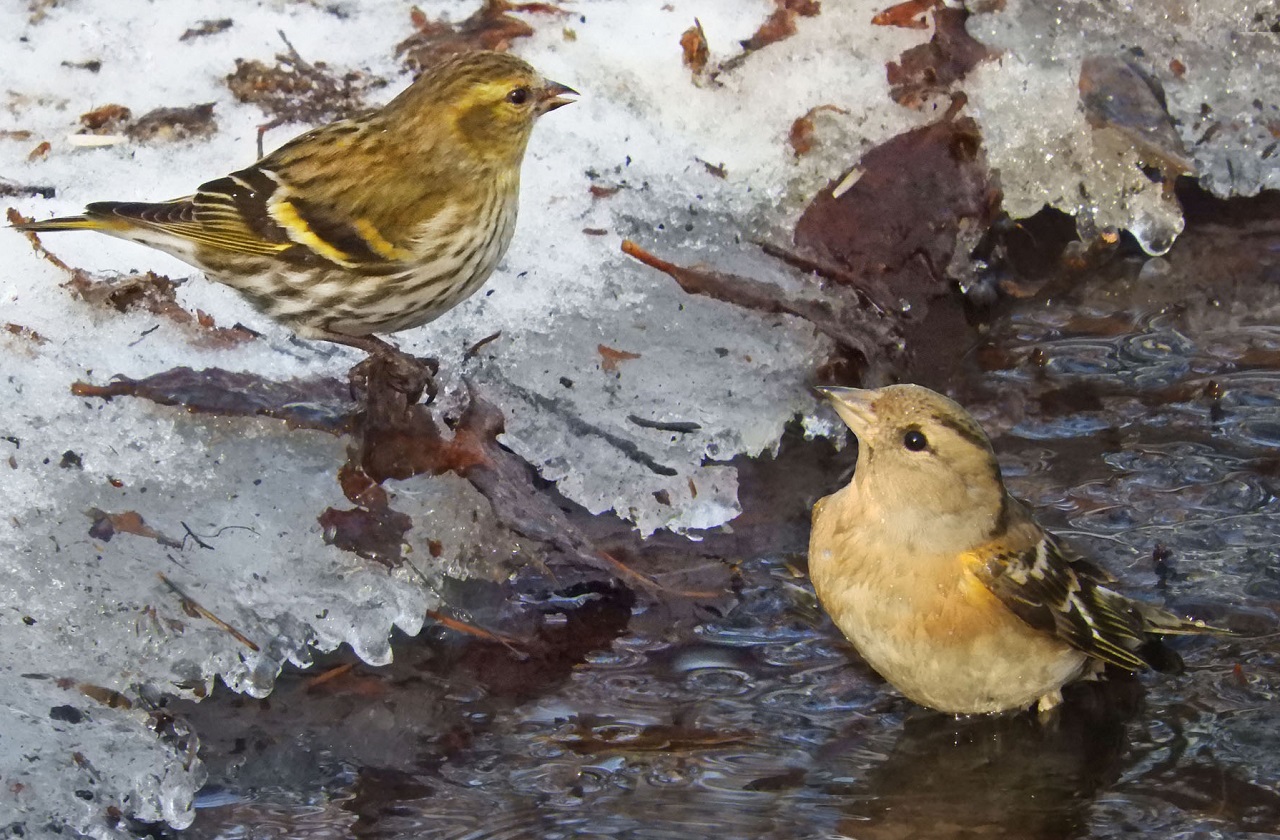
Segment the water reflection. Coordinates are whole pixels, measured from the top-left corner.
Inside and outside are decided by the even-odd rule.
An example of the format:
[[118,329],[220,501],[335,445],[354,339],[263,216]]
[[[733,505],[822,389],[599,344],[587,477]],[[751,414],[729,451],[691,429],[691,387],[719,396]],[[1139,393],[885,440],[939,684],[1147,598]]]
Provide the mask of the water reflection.
[[1075,687],[1059,711],[1041,719],[1030,713],[984,718],[962,718],[923,712],[910,714],[904,722],[902,734],[885,761],[871,769],[865,782],[853,786],[846,795],[846,815],[836,826],[843,836],[868,840],[927,837],[942,840],[979,837],[1005,837],[1036,840],[1077,836],[1088,821],[1087,810],[1096,790],[1120,777],[1126,741],[1125,724],[1137,711],[1138,686],[1129,680]]

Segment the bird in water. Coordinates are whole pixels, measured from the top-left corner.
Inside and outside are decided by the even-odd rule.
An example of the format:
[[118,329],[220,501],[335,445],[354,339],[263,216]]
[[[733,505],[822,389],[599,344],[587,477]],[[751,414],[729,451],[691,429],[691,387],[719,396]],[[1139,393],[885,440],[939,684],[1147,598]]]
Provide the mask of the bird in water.
[[1027,507],[1007,493],[989,438],[975,420],[956,402],[918,385],[896,385],[874,390],[832,387],[818,388],[858,439],[857,463],[851,484],[820,500],[813,509],[809,559],[810,576],[823,607],[871,667],[912,701],[948,713],[990,713],[1036,706],[1043,712],[1060,703],[1062,686],[1110,664],[1129,670],[1180,671],[1182,659],[1159,641],[1166,635],[1227,632],[1121,595],[1111,587],[1115,580],[1039,526]]

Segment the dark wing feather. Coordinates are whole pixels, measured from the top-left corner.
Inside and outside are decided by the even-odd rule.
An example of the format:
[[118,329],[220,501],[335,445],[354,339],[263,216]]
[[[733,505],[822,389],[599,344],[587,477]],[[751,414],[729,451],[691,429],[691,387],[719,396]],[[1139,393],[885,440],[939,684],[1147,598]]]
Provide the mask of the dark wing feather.
[[269,248],[271,253],[279,253],[294,245],[286,229],[273,218],[269,210],[270,202],[280,187],[279,183],[257,164],[221,178],[202,184],[192,199],[195,218],[207,237],[215,237],[220,241],[208,243],[227,250],[261,254],[260,248]]
[[294,246],[283,229],[266,216],[265,198],[257,191],[238,179],[243,172],[204,184],[195,195],[158,203],[132,202],[100,202],[87,205],[86,214],[91,218],[107,220],[117,219],[200,245],[224,251],[259,256],[274,256]]
[[413,255],[371,220],[357,217],[315,197],[314,190],[300,189],[293,182],[298,169],[324,161],[322,176],[338,165],[341,177],[317,178],[328,181],[332,187],[351,190],[351,179],[360,177],[335,144],[360,132],[354,123],[336,123],[306,133],[254,165],[203,184],[194,195],[162,203],[102,203],[88,206],[89,217],[122,219],[205,247],[236,254],[272,257],[299,267],[341,267],[372,274],[401,272]]
[[1110,576],[1069,549],[1056,538],[1038,527],[1024,506],[1010,498],[1011,512],[1009,529],[972,553],[975,574],[1000,601],[1029,625],[1052,634],[1073,647],[1097,659],[1132,671],[1152,667],[1162,670],[1176,670],[1181,664],[1173,652],[1161,649],[1152,634],[1206,632],[1215,631],[1201,623],[1185,621],[1166,611],[1133,601],[1108,588]]

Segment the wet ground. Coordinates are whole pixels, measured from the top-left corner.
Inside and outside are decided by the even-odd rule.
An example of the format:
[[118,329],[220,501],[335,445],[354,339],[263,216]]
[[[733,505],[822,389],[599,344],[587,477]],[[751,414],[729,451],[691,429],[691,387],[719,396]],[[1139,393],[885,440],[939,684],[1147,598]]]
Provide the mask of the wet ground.
[[[661,589],[557,584],[535,575],[514,586],[459,585],[457,617],[512,637],[498,641],[441,625],[397,644],[395,665],[377,670],[335,654],[308,671],[285,675],[268,701],[221,693],[182,711],[200,732],[211,777],[186,838],[693,838],[1280,837],[1280,560],[1280,213],[1275,202],[1216,203],[1192,197],[1189,229],[1165,260],[1143,259],[1121,241],[1108,256],[1066,253],[1067,266],[1005,286],[1022,297],[988,314],[970,346],[925,348],[942,360],[925,381],[965,402],[991,433],[1011,488],[1050,525],[1119,576],[1128,593],[1237,628],[1242,637],[1177,640],[1188,671],[1076,686],[1057,718],[958,719],[925,712],[902,699],[862,664],[818,608],[804,572],[807,506],[847,477],[853,453],[793,437],[776,458],[743,465],[744,514],[731,528],[697,543],[662,537],[642,547],[607,521],[583,524],[619,559],[663,584]],[[1035,251],[1051,225],[1009,230],[1010,253]]]

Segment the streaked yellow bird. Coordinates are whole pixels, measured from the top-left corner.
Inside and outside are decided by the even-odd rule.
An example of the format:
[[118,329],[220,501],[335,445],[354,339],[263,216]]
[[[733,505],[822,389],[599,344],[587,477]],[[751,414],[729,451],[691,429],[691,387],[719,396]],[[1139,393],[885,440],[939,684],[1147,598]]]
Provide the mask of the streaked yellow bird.
[[89,204],[82,215],[16,225],[26,231],[92,230],[144,244],[178,257],[240,292],[262,311],[290,327],[304,338],[329,340],[383,355],[394,349],[375,335],[409,329],[431,321],[479,290],[507,249],[515,227],[521,165],[536,118],[573,100],[574,90],[541,77],[527,62],[506,53],[474,52],[457,55],[429,70],[383,108],[308,131],[248,167],[200,186],[193,195],[164,202],[101,202]]

